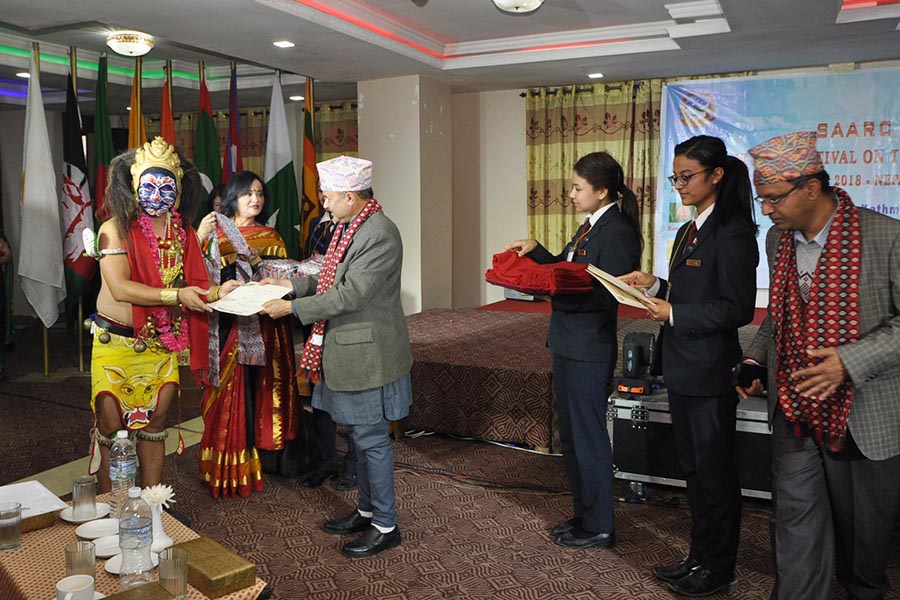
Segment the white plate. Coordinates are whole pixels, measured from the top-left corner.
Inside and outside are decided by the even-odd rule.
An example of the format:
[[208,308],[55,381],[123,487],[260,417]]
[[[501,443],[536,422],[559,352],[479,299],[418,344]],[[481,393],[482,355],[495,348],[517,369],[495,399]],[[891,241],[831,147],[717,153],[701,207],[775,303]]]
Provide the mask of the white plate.
[[71,523],[83,523],[105,517],[110,513],[110,505],[105,503],[95,503],[96,511],[95,516],[89,518],[76,520],[73,516],[73,506],[68,506],[60,512],[60,517],[64,520]]
[[107,519],[93,520],[78,526],[75,531],[76,535],[82,538],[91,540],[102,537],[118,534],[118,519],[108,518]]
[[98,538],[94,540],[95,548],[95,558],[109,558],[120,553],[119,542],[119,538],[117,534]]
[[[122,555],[118,554],[109,559],[105,564],[104,568],[109,574],[118,575],[121,567]],[[150,553],[151,559],[151,563],[154,568],[158,566],[159,558],[157,553],[152,552]]]

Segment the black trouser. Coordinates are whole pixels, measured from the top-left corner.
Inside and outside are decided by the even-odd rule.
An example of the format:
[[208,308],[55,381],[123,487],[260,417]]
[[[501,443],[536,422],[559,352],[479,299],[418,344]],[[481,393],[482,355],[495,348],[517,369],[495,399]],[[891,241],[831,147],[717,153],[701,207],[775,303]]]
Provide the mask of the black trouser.
[[[328,412],[313,408],[314,424],[318,441],[319,451],[319,460],[316,468],[317,472],[338,471],[339,464],[337,454],[336,442],[337,426]],[[347,435],[348,445],[347,453],[344,458],[344,467],[346,473],[355,473],[357,460],[352,435]]]
[[739,537],[742,502],[739,479],[734,460],[737,397],[735,393],[718,396],[687,396],[669,390],[668,397],[678,458],[687,482],[687,492],[692,518],[690,555],[711,572],[725,576],[734,575]]

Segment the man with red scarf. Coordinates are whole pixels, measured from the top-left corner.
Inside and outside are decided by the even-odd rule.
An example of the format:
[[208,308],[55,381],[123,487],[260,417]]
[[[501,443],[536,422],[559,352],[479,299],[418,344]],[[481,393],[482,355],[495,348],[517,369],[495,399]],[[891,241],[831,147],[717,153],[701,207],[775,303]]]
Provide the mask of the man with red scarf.
[[201,350],[191,353],[191,368],[200,383],[207,382],[208,365],[207,294],[211,300],[227,295],[238,284],[232,281],[212,291],[194,232],[178,211],[182,198],[200,189],[196,170],[182,161],[175,148],[159,137],[112,160],[105,202],[112,217],[101,225],[96,239],[86,235],[86,252],[99,260],[102,280],[97,300],[97,314],[92,316],[90,326],[94,337],[91,362],[92,406],[95,416],[90,472],[97,473],[102,492],[110,489],[108,453],[117,429],[127,429],[136,440],[143,487],[159,484],[163,469],[166,414],[179,389],[177,353],[193,347]]
[[326,209],[338,221],[318,276],[275,282],[293,288],[296,300],[274,300],[265,304],[262,311],[274,318],[293,313],[305,325],[313,324],[300,363],[300,372],[314,383],[312,407],[328,412],[335,422],[350,426],[357,457],[358,504],[350,514],[325,522],[324,531],[337,535],[361,533],[359,537],[343,545],[342,553],[350,557],[368,557],[402,543],[396,516],[393,471],[393,452],[389,435],[389,421],[406,418],[412,402],[410,373],[412,362],[407,325],[400,298],[402,257],[402,242],[397,227],[383,212],[372,191],[372,162],[343,155],[317,164]]
[[[754,181],[763,213],[774,222],[766,241],[771,283],[768,314],[744,360],[768,365],[769,414],[773,433],[774,546],[777,574],[773,599],[831,599],[831,578],[836,555],[836,578],[854,600],[882,599],[889,587],[885,571],[894,528],[900,509],[900,222],[856,205],[844,190],[831,186],[816,148],[816,132],[794,132],[765,141],[748,151],[755,161]],[[762,391],[758,379],[748,388],[737,388],[741,396]]]

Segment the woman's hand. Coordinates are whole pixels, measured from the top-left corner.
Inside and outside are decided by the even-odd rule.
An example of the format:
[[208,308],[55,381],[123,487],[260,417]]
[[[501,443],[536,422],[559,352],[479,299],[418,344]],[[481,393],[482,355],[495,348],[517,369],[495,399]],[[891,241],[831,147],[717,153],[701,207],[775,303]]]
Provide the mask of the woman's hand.
[[517,240],[508,244],[504,247],[504,251],[516,251],[519,257],[523,257],[537,247],[537,241],[533,239],[527,239],[523,240]]
[[202,219],[197,229],[197,234],[201,241],[205,241],[212,232],[216,231],[217,225],[216,212],[211,212]]
[[219,291],[218,298],[221,299],[225,297],[238,287],[242,286],[244,283],[233,279],[225,282],[221,285]]
[[663,299],[647,297],[645,303],[647,306],[647,313],[654,321],[661,322],[665,322],[669,320],[671,313],[671,304]]
[[206,304],[200,296],[208,294],[209,290],[201,288],[197,286],[189,286],[181,288],[177,288],[177,295],[178,301],[190,310],[198,312],[211,312],[214,310]]
[[268,277],[259,281],[259,285],[267,285],[265,284],[277,285],[288,288],[293,289],[293,285],[289,279],[279,279]]
[[292,314],[292,307],[290,301],[281,299],[269,300],[264,304],[259,314],[264,314],[269,316],[274,319],[284,317]]
[[629,285],[638,289],[645,289],[649,288],[656,283],[657,279],[654,275],[638,271],[635,271],[618,277],[620,280]]

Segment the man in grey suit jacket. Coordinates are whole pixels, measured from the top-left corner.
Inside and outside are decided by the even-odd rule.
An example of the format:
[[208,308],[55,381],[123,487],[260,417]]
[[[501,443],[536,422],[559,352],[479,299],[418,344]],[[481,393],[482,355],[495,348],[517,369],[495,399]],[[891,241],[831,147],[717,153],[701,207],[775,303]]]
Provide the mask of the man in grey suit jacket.
[[371,556],[401,543],[395,507],[392,448],[389,433],[389,421],[406,418],[412,401],[410,373],[412,362],[406,318],[400,300],[402,244],[398,228],[384,215],[371,190],[372,162],[343,156],[317,164],[326,208],[338,222],[319,276],[277,282],[291,286],[297,299],[269,301],[262,311],[274,317],[293,313],[304,325],[314,324],[299,364],[314,384],[313,407],[328,412],[337,423],[349,425],[356,450],[359,499],[356,511],[325,523],[324,531],[335,534],[362,533],[359,537],[343,545],[342,553],[351,557]]
[[[844,190],[831,187],[815,146],[815,132],[800,132],[772,138],[749,151],[755,160],[757,199],[775,226],[767,234],[766,246],[772,282],[768,315],[747,353],[745,361],[768,365],[769,415],[773,431],[774,545],[777,573],[773,597],[796,599],[831,599],[831,578],[836,552],[838,581],[853,599],[882,599],[889,586],[885,572],[892,535],[900,507],[900,222],[854,205]],[[737,388],[741,396],[762,391],[758,380],[749,388]]]

